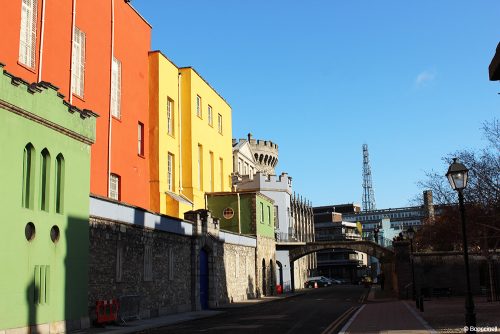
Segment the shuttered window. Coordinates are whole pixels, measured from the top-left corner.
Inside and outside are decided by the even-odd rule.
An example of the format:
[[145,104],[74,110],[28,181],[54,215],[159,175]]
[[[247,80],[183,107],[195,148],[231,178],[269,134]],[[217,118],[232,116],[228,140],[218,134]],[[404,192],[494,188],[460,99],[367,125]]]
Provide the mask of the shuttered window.
[[75,28],[73,39],[72,62],[72,74],[71,89],[73,94],[83,97],[84,95],[84,83],[85,61],[85,37],[86,39],[85,33],[76,27]]
[[31,68],[35,68],[35,58],[37,30],[37,0],[22,0],[21,11],[20,43],[19,46],[19,62]]
[[111,174],[110,176],[109,185],[109,197],[112,199],[116,200],[120,200],[120,178],[119,176],[115,174]]

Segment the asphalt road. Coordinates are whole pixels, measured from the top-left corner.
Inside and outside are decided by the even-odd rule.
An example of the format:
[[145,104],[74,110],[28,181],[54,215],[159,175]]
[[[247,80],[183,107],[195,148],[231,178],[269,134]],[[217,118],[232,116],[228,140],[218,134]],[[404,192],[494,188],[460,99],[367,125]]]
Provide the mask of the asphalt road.
[[341,326],[358,307],[368,291],[361,286],[342,285],[328,288],[312,289],[305,290],[304,294],[284,299],[242,307],[224,309],[225,313],[212,317],[160,328],[139,332],[143,334],[180,333],[236,333],[240,334],[247,333],[269,333],[276,334],[283,333],[294,334],[337,333]]

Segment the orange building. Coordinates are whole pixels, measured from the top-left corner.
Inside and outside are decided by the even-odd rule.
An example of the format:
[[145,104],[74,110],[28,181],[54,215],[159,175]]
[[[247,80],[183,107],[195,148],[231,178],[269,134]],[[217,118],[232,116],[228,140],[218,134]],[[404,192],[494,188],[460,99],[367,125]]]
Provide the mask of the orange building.
[[81,109],[89,109],[98,114],[95,143],[92,147],[91,164],[91,192],[97,195],[113,198],[133,205],[149,209],[149,194],[148,129],[149,125],[148,106],[148,53],[151,42],[151,27],[126,0],[10,0],[3,1],[0,13],[0,28],[2,35],[0,46],[0,63],[6,64],[5,70],[29,82],[48,82],[57,87],[67,102]]

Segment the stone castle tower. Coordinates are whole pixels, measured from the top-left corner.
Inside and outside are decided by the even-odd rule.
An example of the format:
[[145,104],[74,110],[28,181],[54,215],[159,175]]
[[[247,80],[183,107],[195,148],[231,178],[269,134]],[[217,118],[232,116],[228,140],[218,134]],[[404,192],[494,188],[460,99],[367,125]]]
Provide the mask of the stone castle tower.
[[257,170],[265,173],[269,175],[275,175],[275,167],[278,162],[278,145],[270,141],[266,141],[253,139],[251,134],[249,132],[248,137],[248,141],[253,152]]

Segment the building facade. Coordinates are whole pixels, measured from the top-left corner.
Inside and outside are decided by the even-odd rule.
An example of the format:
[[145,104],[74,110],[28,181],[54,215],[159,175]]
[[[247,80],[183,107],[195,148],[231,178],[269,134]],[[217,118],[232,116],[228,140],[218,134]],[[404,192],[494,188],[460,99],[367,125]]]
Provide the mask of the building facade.
[[3,3],[0,15],[0,26],[4,32],[0,49],[0,58],[6,70],[28,82],[48,82],[57,87],[66,102],[82,110],[91,110],[99,115],[96,130],[96,141],[92,148],[91,171],[91,193],[104,196],[145,208],[149,207],[148,125],[148,64],[147,53],[150,49],[151,27],[134,9],[128,1],[101,1],[97,0],[75,1],[14,0]]
[[186,211],[205,207],[205,192],[231,191],[232,153],[232,121],[230,105],[192,68],[179,68],[159,51],[149,52],[150,74],[150,114],[151,158],[150,162],[151,176],[151,202],[153,211],[181,218]]
[[245,235],[252,235],[256,237],[257,243],[255,262],[256,278],[255,284],[257,296],[267,295],[271,295],[275,294],[276,277],[276,257],[275,252],[276,248],[274,235],[275,227],[274,201],[261,193],[255,192],[240,192],[236,193],[211,193],[207,194],[207,209],[219,220],[221,229]]
[[3,205],[2,213],[8,218],[0,227],[0,260],[4,273],[0,287],[0,331],[60,333],[67,330],[85,328],[90,326],[87,310],[88,232],[90,173],[90,148],[95,138],[96,115],[88,110],[82,110],[66,103],[55,87],[47,83],[31,84],[5,71],[2,64],[0,68],[0,130],[2,165],[0,195]]

